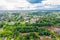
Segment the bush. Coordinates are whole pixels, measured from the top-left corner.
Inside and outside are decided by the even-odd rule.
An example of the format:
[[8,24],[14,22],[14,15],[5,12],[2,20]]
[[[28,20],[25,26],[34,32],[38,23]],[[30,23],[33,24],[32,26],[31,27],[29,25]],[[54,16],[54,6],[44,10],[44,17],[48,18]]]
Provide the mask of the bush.
[[24,27],[17,27],[16,30],[23,33],[30,32],[37,32],[38,30],[38,28],[33,26],[26,26]]
[[25,36],[26,40],[32,40],[30,39],[35,40],[33,39],[37,40],[36,39],[38,40],[39,38],[39,37],[38,33],[32,32],[26,35]]
[[38,28],[39,35],[44,36],[42,35],[49,36],[50,35],[50,31],[48,29],[44,28]]

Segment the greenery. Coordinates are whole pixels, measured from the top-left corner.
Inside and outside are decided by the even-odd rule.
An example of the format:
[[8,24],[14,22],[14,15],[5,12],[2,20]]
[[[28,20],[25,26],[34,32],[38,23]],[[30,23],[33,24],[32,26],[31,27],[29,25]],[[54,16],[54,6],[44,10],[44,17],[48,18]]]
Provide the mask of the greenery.
[[[11,39],[14,39],[14,40],[39,40],[41,36],[47,36],[52,38],[52,40],[56,40],[57,38],[60,39],[60,34],[57,35],[57,34],[54,32],[54,30],[51,29],[51,30],[48,29],[49,27],[59,27],[60,26],[60,12],[48,12],[48,13],[44,13],[42,14],[42,12],[30,12],[25,14],[25,15],[24,14],[22,15],[21,13],[5,13],[5,14],[2,14],[0,13],[0,15],[1,17],[0,17],[0,40],[2,40],[3,38],[6,38],[6,40],[11,40]],[[24,13],[23,11],[22,13]],[[37,13],[39,13],[37,14]],[[30,14],[31,13],[31,14]],[[58,14],[57,14],[58,13]],[[48,39],[48,38],[47,39]]]

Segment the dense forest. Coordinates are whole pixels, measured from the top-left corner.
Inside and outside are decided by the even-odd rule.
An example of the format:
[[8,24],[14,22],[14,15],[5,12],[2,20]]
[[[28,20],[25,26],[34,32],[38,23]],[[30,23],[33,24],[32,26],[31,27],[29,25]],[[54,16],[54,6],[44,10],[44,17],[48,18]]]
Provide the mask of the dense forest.
[[[7,12],[7,13],[0,13],[0,40],[60,40],[60,33],[59,32],[56,33],[56,31],[55,30],[53,30],[54,28],[60,28],[60,12],[17,12],[17,13]],[[41,37],[43,38],[41,39]],[[47,38],[45,38],[46,36]],[[48,38],[49,36],[50,38]],[[50,28],[51,28],[51,29]],[[53,28],[53,29],[52,28]],[[58,31],[59,31],[59,30]]]

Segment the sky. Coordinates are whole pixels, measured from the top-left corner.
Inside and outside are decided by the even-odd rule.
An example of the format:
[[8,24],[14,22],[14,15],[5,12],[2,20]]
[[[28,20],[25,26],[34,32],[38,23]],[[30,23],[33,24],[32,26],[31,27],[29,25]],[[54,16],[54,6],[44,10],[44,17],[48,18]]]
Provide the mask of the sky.
[[0,0],[0,10],[60,10],[60,0]]

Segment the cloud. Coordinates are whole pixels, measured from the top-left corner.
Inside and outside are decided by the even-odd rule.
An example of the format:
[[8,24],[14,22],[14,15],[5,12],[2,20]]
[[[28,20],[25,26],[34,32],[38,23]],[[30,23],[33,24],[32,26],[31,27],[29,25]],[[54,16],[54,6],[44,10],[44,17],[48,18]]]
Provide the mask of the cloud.
[[40,10],[49,9],[56,9],[54,8],[59,9],[60,9],[60,0],[44,0],[40,2],[42,3],[38,3],[32,4],[30,3],[26,0],[0,0],[0,10],[34,10],[38,9],[36,10],[42,9]]
[[42,2],[44,3],[42,4],[47,4],[56,5],[60,5],[60,0],[46,0]]

